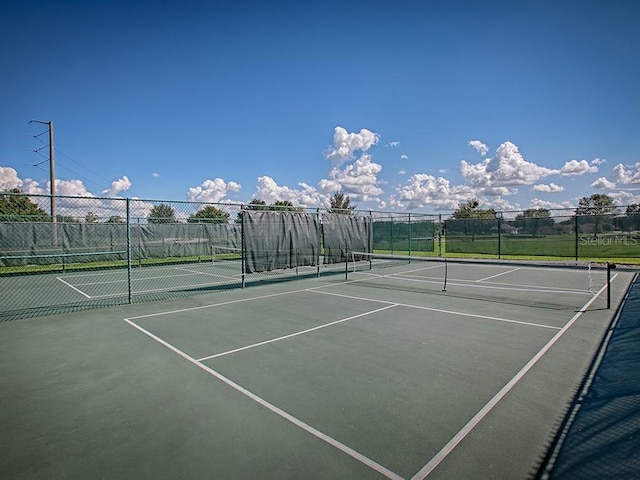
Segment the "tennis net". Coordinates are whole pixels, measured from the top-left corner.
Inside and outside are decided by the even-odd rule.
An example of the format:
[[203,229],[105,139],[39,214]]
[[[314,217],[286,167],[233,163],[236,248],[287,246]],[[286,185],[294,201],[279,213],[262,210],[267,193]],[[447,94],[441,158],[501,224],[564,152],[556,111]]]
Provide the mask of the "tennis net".
[[404,256],[350,251],[345,268],[346,277],[350,282],[364,286],[432,294],[508,304],[533,306],[538,308],[579,309],[589,302],[594,295],[601,294],[603,303],[607,301],[609,278],[607,267],[585,263],[535,262],[463,259],[435,257]]

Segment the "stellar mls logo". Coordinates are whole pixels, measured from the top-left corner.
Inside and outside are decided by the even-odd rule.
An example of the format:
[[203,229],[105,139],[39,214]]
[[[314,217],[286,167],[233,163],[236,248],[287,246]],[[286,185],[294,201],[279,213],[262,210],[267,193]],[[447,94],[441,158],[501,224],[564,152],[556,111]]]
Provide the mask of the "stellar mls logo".
[[580,238],[580,244],[585,246],[590,245],[610,246],[613,245],[626,245],[630,246],[637,245],[640,243],[638,235],[611,235],[603,236],[581,235]]

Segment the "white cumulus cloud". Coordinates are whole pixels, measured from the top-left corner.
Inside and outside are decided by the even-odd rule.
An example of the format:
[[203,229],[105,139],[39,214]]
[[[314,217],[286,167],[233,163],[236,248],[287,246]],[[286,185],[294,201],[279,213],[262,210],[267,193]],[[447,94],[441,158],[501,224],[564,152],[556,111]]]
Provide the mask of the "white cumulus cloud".
[[622,184],[636,184],[640,183],[640,162],[639,162],[632,166],[626,166],[621,164],[616,165],[613,170],[613,178],[618,182]]
[[324,192],[333,193],[341,191],[355,201],[376,201],[384,192],[379,183],[378,176],[382,169],[381,165],[372,161],[369,155],[363,154],[359,159],[343,168],[334,167],[329,173],[329,179],[322,179],[319,183],[320,189]]
[[[533,208],[561,209],[571,209],[572,211],[576,207],[569,200],[558,202],[553,202],[537,198],[533,198],[530,203],[530,207]],[[567,213],[570,215],[571,213]]]
[[216,178],[212,180],[209,179],[204,181],[200,186],[189,188],[187,194],[188,200],[195,201],[215,203],[220,202],[226,197],[229,192],[236,192],[241,189],[241,185],[238,183],[233,181],[227,182],[220,178]]
[[476,140],[472,140],[474,141],[469,141],[469,145],[481,155],[484,156],[486,155],[489,149],[488,148],[483,142]]
[[[95,195],[88,191],[86,187],[82,181],[77,179],[67,180],[60,180],[56,179],[55,183],[56,187],[56,195],[67,196],[94,197]],[[49,182],[46,183],[49,185]]]
[[258,178],[256,191],[254,198],[262,200],[271,205],[277,201],[290,201],[294,206],[301,207],[316,207],[327,202],[328,197],[320,192],[312,186],[302,183],[297,184],[301,188],[297,189],[278,185],[275,180],[268,176],[262,176]]
[[451,186],[450,181],[442,177],[436,177],[426,174],[414,174],[408,179],[406,184],[396,189],[396,194],[391,197],[390,201],[390,205],[395,208],[403,208],[412,209],[426,207],[431,207],[437,210],[439,209],[454,210],[462,203],[476,197],[476,190],[468,186]]
[[42,194],[47,193],[39,186],[38,182],[29,178],[23,180],[19,178],[16,170],[10,167],[0,167],[0,191],[8,191],[17,188],[23,193],[38,194]]
[[582,175],[588,173],[594,173],[598,171],[597,164],[592,165],[584,159],[579,161],[575,159],[565,163],[559,172],[564,176],[569,176]]
[[504,187],[533,184],[543,177],[559,173],[558,171],[537,165],[524,159],[517,146],[511,142],[505,142],[498,147],[494,157],[475,164],[471,164],[462,159],[460,166],[461,173],[473,187],[486,189],[498,187]]
[[533,191],[549,193],[553,193],[560,192],[564,191],[564,187],[561,186],[553,183],[548,183],[550,184],[538,184],[533,186],[532,189]]
[[340,165],[345,161],[354,158],[355,153],[358,151],[365,153],[374,145],[379,141],[380,135],[369,130],[365,129],[361,129],[359,133],[349,133],[343,127],[337,126],[334,131],[333,147],[330,147],[325,153],[326,158],[333,161],[335,165]]
[[590,185],[592,188],[601,189],[612,189],[616,187],[616,183],[608,180],[604,177],[600,177]]
[[109,197],[116,197],[120,192],[128,190],[132,185],[130,181],[127,176],[123,176],[122,178],[112,182],[111,187],[108,189],[102,192],[103,195]]

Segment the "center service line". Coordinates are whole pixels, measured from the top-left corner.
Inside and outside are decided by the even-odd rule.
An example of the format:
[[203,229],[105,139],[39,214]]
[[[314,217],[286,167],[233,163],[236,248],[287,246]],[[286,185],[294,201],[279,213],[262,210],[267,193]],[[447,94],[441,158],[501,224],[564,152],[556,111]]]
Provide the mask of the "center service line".
[[241,386],[218,372],[208,367],[194,358],[138,325],[129,319],[125,318],[125,322],[196,366],[267,409],[292,423],[303,430],[355,459],[388,478],[394,480],[404,480],[400,476],[374,461],[300,420]]
[[227,355],[264,345],[278,341],[283,340],[318,330],[334,325],[358,318],[380,312],[398,305],[399,304],[392,304],[381,308],[360,314],[337,320],[332,322],[282,336],[274,338],[253,344],[241,347],[231,350],[197,359],[198,362],[200,362]]

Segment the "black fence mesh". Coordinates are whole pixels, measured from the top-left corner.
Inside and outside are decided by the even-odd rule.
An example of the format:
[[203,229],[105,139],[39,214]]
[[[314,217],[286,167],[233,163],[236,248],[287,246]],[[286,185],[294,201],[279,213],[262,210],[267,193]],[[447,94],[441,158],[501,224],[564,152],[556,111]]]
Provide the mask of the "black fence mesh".
[[[244,286],[248,284],[339,272],[350,250],[416,256],[451,257],[455,256],[495,258],[613,261],[620,263],[637,263],[640,256],[640,213],[624,214],[621,207],[606,215],[578,215],[569,210],[551,211],[541,217],[513,211],[498,218],[443,219],[441,215],[413,213],[299,208],[291,206],[189,202],[116,198],[72,197],[2,193],[0,197],[0,280],[6,287],[0,291],[1,318],[20,312],[26,316],[40,312],[49,313],[46,307],[80,308],[161,299]],[[55,220],[48,214],[54,201],[56,206]]]
[[444,237],[444,249],[447,254],[488,255],[498,257],[508,256],[558,258],[601,261],[626,259],[631,263],[640,256],[640,235],[639,214],[612,213],[599,215],[579,215],[565,211],[553,211],[546,217],[528,217],[518,214],[502,218],[485,218],[447,219],[443,221]]

